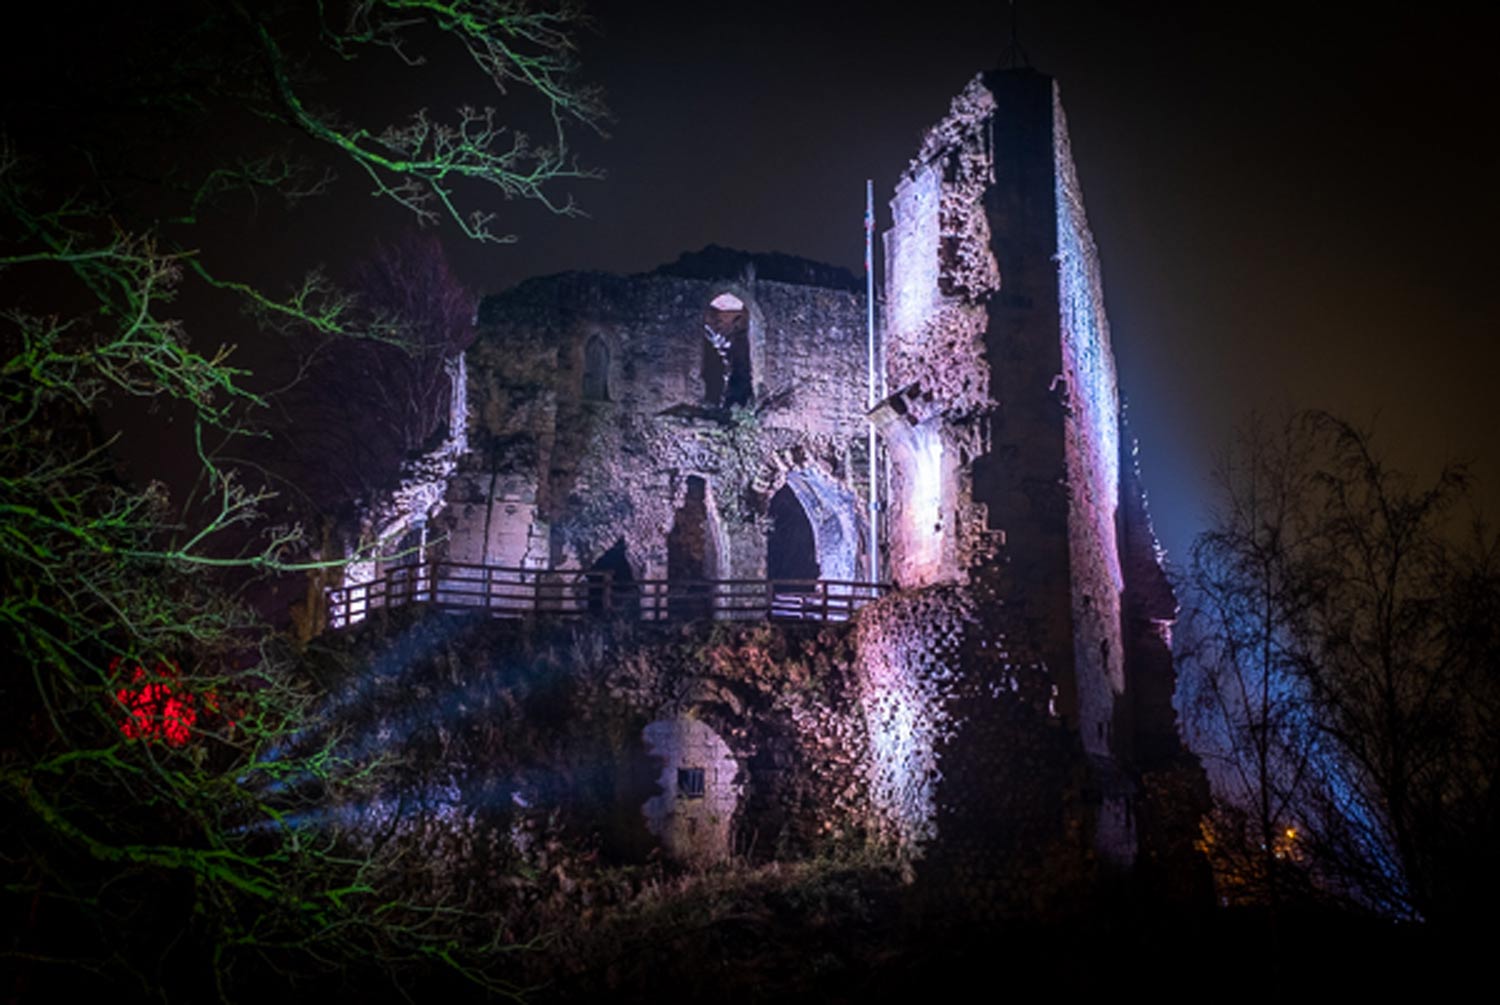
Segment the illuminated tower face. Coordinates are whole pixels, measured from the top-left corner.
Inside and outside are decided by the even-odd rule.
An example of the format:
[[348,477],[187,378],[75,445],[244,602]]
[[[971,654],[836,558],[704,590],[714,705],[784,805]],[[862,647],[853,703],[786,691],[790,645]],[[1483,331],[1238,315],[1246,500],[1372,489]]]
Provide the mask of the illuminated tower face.
[[884,355],[890,396],[881,412],[882,434],[891,458],[889,553],[891,577],[905,587],[990,580],[1058,680],[1061,712],[1075,723],[1091,753],[1111,753],[1116,701],[1124,690],[1120,618],[1123,586],[1118,535],[1120,408],[1097,256],[1086,222],[1063,114],[1053,81],[1030,70],[979,75],[954,101],[948,116],[932,129],[892,197],[893,225],[885,236],[887,279]]

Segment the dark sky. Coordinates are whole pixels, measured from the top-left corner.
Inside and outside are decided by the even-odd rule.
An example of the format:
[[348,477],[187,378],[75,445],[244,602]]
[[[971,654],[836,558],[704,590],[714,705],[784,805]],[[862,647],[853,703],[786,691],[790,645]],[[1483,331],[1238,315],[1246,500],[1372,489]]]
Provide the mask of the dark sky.
[[[1495,380],[1500,368],[1494,286],[1497,215],[1496,99],[1489,26],[1436,5],[1366,5],[1358,21],[1313,5],[1231,5],[1209,13],[1184,13],[1172,4],[1023,3],[1019,40],[1032,65],[1060,81],[1091,224],[1100,247],[1113,335],[1160,535],[1179,560],[1202,519],[1211,464],[1249,410],[1317,406],[1371,424],[1399,464],[1430,473],[1442,457],[1470,458],[1496,500]],[[929,2],[878,12],[873,5],[629,3],[595,3],[601,33],[586,40],[584,70],[608,90],[612,138],[579,146],[609,177],[576,190],[592,218],[560,222],[531,211],[512,215],[523,243],[499,249],[452,248],[464,278],[486,290],[571,267],[639,272],[709,243],[799,254],[860,269],[863,179],[874,178],[880,214],[923,130],[976,71],[1000,65],[1010,41],[1006,5]]]

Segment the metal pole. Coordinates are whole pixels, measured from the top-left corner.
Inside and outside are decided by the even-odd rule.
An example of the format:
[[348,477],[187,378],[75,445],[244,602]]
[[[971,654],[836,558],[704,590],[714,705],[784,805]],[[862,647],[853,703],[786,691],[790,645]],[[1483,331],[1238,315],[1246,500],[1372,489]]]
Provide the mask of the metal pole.
[[[872,411],[878,402],[876,359],[875,307],[873,253],[873,239],[875,224],[872,180],[866,180],[865,261],[867,304],[867,374],[868,380],[867,409]],[[880,570],[878,534],[877,443],[875,427],[872,420],[868,431],[869,555],[869,578],[871,582],[880,582]]]

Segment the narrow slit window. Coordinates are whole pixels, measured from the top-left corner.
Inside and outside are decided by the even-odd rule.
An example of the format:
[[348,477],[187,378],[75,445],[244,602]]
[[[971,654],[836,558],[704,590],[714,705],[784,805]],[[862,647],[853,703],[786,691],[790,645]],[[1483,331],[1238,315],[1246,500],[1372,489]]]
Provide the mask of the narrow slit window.
[[587,401],[610,401],[609,382],[610,354],[608,346],[603,339],[596,335],[587,340],[584,351],[583,398]]

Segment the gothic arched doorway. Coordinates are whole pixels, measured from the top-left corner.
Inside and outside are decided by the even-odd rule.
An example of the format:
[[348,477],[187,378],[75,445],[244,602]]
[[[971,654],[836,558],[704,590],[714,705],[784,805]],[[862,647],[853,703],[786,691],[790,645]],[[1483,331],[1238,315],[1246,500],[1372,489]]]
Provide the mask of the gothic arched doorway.
[[778,584],[777,591],[794,592],[809,592],[813,589],[812,582],[820,577],[820,568],[814,529],[802,504],[790,485],[784,485],[771,499],[768,512],[772,525],[767,540],[766,566],[768,579],[785,582]]

